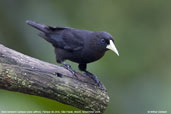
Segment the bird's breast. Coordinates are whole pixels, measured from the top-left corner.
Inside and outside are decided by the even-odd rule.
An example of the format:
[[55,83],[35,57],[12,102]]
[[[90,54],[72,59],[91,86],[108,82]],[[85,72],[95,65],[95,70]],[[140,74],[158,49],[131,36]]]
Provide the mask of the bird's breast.
[[92,50],[88,51],[83,51],[81,55],[79,56],[81,59],[81,61],[79,62],[84,63],[88,63],[93,62],[101,58],[104,54],[104,52],[96,52]]
[[88,63],[93,62],[101,58],[104,54],[104,52],[98,52],[91,50],[83,50],[71,52],[63,50],[63,49],[56,48],[56,51],[55,49],[57,59],[68,60],[78,63]]

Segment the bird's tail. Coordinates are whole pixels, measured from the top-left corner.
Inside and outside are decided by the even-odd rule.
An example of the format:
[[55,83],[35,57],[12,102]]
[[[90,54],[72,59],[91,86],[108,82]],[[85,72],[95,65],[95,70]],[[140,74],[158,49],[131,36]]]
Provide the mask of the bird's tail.
[[38,33],[38,35],[46,40],[54,45],[56,45],[55,41],[56,43],[55,39],[56,37],[57,39],[57,34],[55,38],[51,36],[50,34],[52,33],[52,34],[56,31],[64,30],[66,28],[60,27],[53,27],[46,25],[37,23],[33,21],[29,20],[27,20],[26,23],[31,26],[41,31],[42,32]]
[[26,23],[31,26],[41,31],[41,33],[38,33],[39,36],[43,38],[49,42],[53,43],[52,42],[52,38],[51,37],[47,37],[48,34],[54,32],[55,31],[55,27],[47,26],[49,25],[40,24],[34,21],[28,20],[27,19]]
[[26,23],[31,26],[45,33],[49,33],[51,30],[49,29],[53,27],[51,27],[43,24],[40,24],[30,20],[27,20]]

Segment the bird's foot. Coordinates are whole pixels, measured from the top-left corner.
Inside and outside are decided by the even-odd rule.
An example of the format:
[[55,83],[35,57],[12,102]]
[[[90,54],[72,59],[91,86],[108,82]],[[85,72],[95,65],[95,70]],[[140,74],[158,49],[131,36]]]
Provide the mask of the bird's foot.
[[98,87],[104,88],[103,84],[98,80],[97,76],[87,71],[84,71],[86,75],[87,76],[88,76],[96,83]]
[[76,71],[72,69],[72,68],[69,64],[63,63],[62,63],[61,67],[63,67],[70,71],[76,78]]

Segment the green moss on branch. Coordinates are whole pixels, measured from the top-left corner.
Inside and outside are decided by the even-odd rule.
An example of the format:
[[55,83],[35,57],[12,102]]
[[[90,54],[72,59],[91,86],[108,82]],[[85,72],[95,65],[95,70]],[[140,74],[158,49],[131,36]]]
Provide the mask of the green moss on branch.
[[[7,90],[20,92],[33,95],[40,96],[55,100],[59,102],[73,106],[83,110],[90,111],[100,111],[102,114],[106,108],[109,101],[109,97],[104,89],[97,87],[91,79],[78,73],[77,72],[77,77],[73,76],[70,72],[62,67],[47,63],[31,57],[25,55],[10,49],[2,45],[0,45],[0,89],[4,89]],[[57,73],[62,75],[63,76],[58,78]]]

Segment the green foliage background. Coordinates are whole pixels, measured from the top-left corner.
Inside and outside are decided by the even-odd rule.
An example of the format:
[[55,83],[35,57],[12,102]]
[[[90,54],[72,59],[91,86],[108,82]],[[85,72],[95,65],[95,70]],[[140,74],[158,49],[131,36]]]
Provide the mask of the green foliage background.
[[[171,1],[167,0],[0,0],[0,43],[8,47],[33,57],[52,63],[56,64],[52,46],[48,43],[40,38],[36,34],[37,31],[25,24],[25,20],[30,19],[42,23],[55,26],[68,26],[76,28],[93,30],[94,31],[106,31],[112,34],[115,38],[116,45],[119,51],[120,55],[118,58],[112,51],[107,52],[103,58],[96,62],[89,64],[88,68],[92,73],[96,74],[105,85],[108,90],[110,98],[110,102],[105,114],[146,114],[148,110],[163,111],[171,112],[171,51]],[[78,110],[78,109],[49,100],[44,98],[17,93],[0,90],[0,110]],[[76,69],[77,69],[77,64],[67,61]]]

